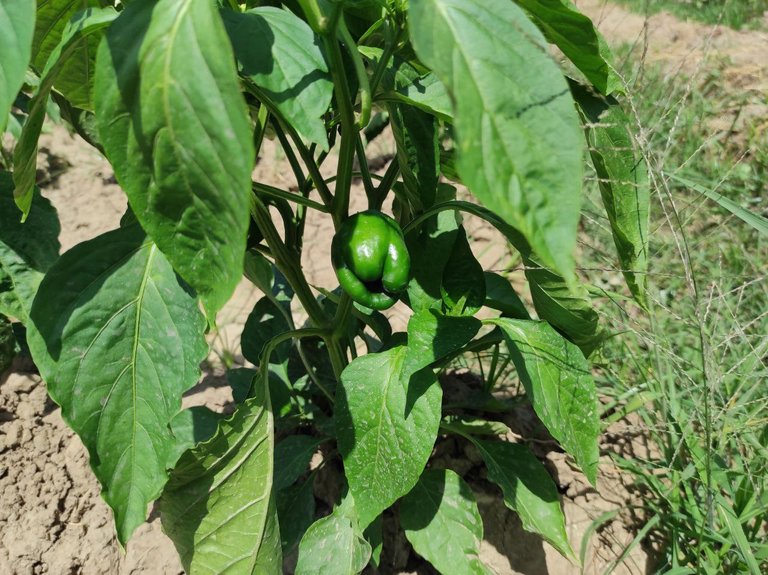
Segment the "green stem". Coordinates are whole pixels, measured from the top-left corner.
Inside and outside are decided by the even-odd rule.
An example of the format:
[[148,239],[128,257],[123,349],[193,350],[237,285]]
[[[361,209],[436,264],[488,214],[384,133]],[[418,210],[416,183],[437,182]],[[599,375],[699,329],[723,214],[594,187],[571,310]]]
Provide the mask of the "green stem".
[[328,213],[331,211],[324,205],[309,199],[301,195],[264,184],[254,182],[252,185],[253,190],[259,194],[281,199],[314,209],[323,213]]
[[287,279],[300,301],[315,326],[322,327],[328,324],[329,318],[315,298],[303,274],[297,254],[291,251],[282,240],[272,221],[268,208],[257,195],[252,195],[251,207],[253,216],[257,224],[264,235],[277,266]]
[[306,179],[304,173],[291,145],[279,121],[273,122],[273,127],[283,149],[286,155],[286,157],[297,181],[297,185],[301,188],[306,185]]
[[378,187],[375,192],[372,199],[369,199],[369,207],[372,209],[380,209],[389,192],[396,181],[400,173],[399,163],[395,157],[391,163],[380,182]]
[[358,132],[355,139],[356,151],[357,151],[358,163],[360,167],[360,172],[366,195],[369,200],[369,204],[376,193],[376,189],[374,186],[370,171],[363,141],[360,133]]
[[341,139],[337,172],[337,178],[333,208],[334,223],[337,227],[347,218],[348,213],[355,148],[355,134],[358,130],[356,125],[349,86],[344,72],[345,67],[340,45],[336,38],[337,28],[343,16],[338,5],[334,11],[333,21],[335,25],[324,38],[327,52],[331,60],[331,70],[337,107],[339,111],[341,123]]
[[361,107],[360,117],[356,123],[358,129],[362,129],[369,123],[371,114],[372,104],[371,88],[369,82],[368,75],[363,61],[356,44],[349,31],[342,15],[339,20],[338,29],[340,39],[346,44],[348,52],[352,60],[359,86]]
[[266,127],[269,120],[269,110],[263,103],[259,108],[256,120],[256,128],[254,134],[254,138],[255,158],[258,158],[261,150],[266,131]]
[[387,25],[386,43],[384,49],[375,69],[370,84],[371,94],[375,95],[390,59],[392,58],[397,41],[392,39],[392,33],[390,27]]
[[344,333],[348,316],[353,307],[353,303],[351,297],[344,291],[337,306],[337,311],[334,320],[333,333],[332,337],[338,340]]

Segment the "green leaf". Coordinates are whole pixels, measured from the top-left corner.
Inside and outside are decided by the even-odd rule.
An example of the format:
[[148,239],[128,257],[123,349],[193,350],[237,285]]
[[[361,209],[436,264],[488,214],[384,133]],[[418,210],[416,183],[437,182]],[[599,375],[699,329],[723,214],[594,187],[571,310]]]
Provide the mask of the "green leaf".
[[411,0],[409,11],[411,40],[417,54],[437,75],[446,86],[454,101],[454,123],[457,141],[459,175],[478,199],[521,232],[544,262],[572,281],[575,266],[573,255],[580,212],[584,146],[579,120],[566,82],[557,65],[549,56],[545,39],[520,8],[508,0]]
[[275,449],[275,476],[273,481],[275,490],[285,489],[291,485],[303,474],[307,471],[311,459],[320,444],[326,441],[326,438],[320,438],[304,435],[291,435],[278,443]]
[[553,436],[576,460],[591,483],[595,484],[599,457],[598,440],[600,428],[597,394],[588,363],[578,348],[560,335],[546,322],[500,318],[487,321],[501,328],[509,345],[511,355],[521,381],[537,415]]
[[629,131],[630,119],[617,102],[610,102],[589,92],[585,87],[572,83],[572,89],[584,118],[586,135],[592,160],[625,280],[634,298],[643,306],[647,305],[647,283],[650,203],[650,187],[647,168],[644,158],[635,152],[632,136]]
[[486,286],[484,273],[482,267],[473,254],[463,225],[459,230],[448,260],[444,268],[441,287],[442,300],[447,314],[456,315],[472,316],[479,311],[484,304],[486,296]]
[[277,510],[281,528],[280,533],[281,539],[282,553],[286,555],[292,552],[313,522],[315,513],[315,501],[313,492],[314,476],[312,476],[305,481],[281,490],[276,493]]
[[272,555],[280,555],[279,534],[275,535],[277,527],[275,506],[271,500],[274,438],[269,402],[265,387],[260,385],[255,396],[242,403],[231,417],[220,423],[216,436],[183,455],[175,468],[159,502],[163,529],[173,541],[186,571],[192,573],[280,573],[280,561]]
[[328,148],[325,124],[322,117],[327,111],[331,101],[333,89],[328,67],[320,47],[320,40],[306,23],[290,11],[271,7],[262,7],[244,12],[223,11],[222,16],[239,64],[240,72],[259,88],[259,97],[266,99],[305,140],[316,143],[323,149]]
[[63,419],[78,433],[89,452],[91,465],[102,486],[102,496],[114,511],[118,537],[124,544],[136,527],[145,521],[148,504],[159,496],[177,454],[170,423],[181,407],[181,395],[196,383],[200,372],[199,365],[209,351],[203,335],[205,324],[193,294],[182,284],[165,258],[137,225],[109,232],[71,248],[50,268],[39,288],[32,307],[28,337],[29,348],[53,399],[61,406]]
[[424,309],[413,314],[408,323],[408,340],[406,364],[406,369],[413,373],[459,350],[470,341],[477,333],[482,325],[481,321],[473,317],[462,317],[448,316],[435,309]]
[[424,468],[434,445],[440,420],[442,391],[433,372],[428,368],[414,373],[407,368],[408,347],[400,346],[381,353],[358,357],[344,370],[336,397],[335,420],[339,449],[342,456],[351,494],[354,498],[362,527],[366,527],[383,511],[414,486]]
[[[289,323],[284,314],[270,298],[264,296],[255,305],[247,319],[241,337],[241,344],[243,356],[249,361],[256,365],[261,364],[261,355],[266,346],[273,337],[291,330]],[[291,341],[286,341],[278,346],[271,355],[270,363],[282,363],[287,360],[292,346]]]
[[485,304],[486,306],[499,311],[506,316],[518,319],[530,319],[530,316],[524,304],[512,285],[505,277],[493,272],[485,272],[486,298]]
[[491,573],[479,560],[479,549],[483,536],[483,525],[472,490],[455,472],[448,470],[426,470],[411,492],[404,497],[400,505],[400,521],[406,536],[416,552],[428,561],[443,575],[479,575]]
[[[412,276],[408,286],[408,300],[410,306],[415,312],[425,308],[442,306],[441,288],[443,273],[448,261],[458,234],[459,225],[456,213],[445,211],[426,220],[417,231],[406,235],[407,246],[411,257]],[[455,188],[442,185],[438,192],[442,201],[455,197]]]
[[412,82],[398,87],[393,97],[397,100],[431,114],[444,121],[453,123],[453,105],[449,94],[444,85],[433,72],[416,79]]
[[600,92],[607,95],[624,92],[624,84],[611,64],[613,56],[605,40],[588,17],[581,13],[570,0],[514,0],[528,13],[532,20],[550,42],[556,45]]
[[0,171],[0,314],[11,316],[26,324],[33,300],[43,275],[58,257],[60,246],[58,239],[60,227],[56,211],[47,199],[40,195],[39,190],[35,190],[32,196],[32,204],[34,211],[23,225],[20,221],[20,215],[14,203],[13,194],[14,185],[10,173]]
[[38,0],[34,35],[32,43],[32,64],[38,71],[43,69],[48,61],[50,55],[60,43],[65,28],[74,15],[79,11],[88,8],[99,8],[105,3],[100,0]]
[[4,132],[11,108],[23,83],[27,66],[31,57],[31,47],[35,23],[35,3],[28,0],[0,0],[0,135]]
[[41,79],[37,91],[30,104],[28,117],[23,127],[21,135],[14,151],[14,175],[16,203],[26,217],[29,213],[36,176],[38,142],[45,118],[50,95],[57,78],[72,71],[67,67],[73,56],[82,46],[99,39],[103,31],[117,17],[117,12],[112,8],[94,9],[77,12],[71,22],[67,22],[62,31],[59,42],[50,53],[41,74]]
[[505,505],[519,514],[524,529],[539,534],[567,558],[576,561],[576,557],[569,543],[565,528],[565,519],[561,509],[556,486],[544,467],[526,446],[504,442],[496,442],[472,440],[479,449],[488,469],[488,478],[502,488]]
[[414,107],[394,104],[389,106],[390,121],[397,148],[397,155],[403,182],[410,196],[418,200],[416,206],[420,211],[433,205],[436,197],[439,174],[438,120],[434,117]]
[[502,422],[470,416],[446,416],[441,423],[441,428],[448,431],[462,435],[479,435],[502,436],[511,432],[510,428]]
[[214,3],[191,0],[136,0],[126,7],[109,30],[98,52],[96,76],[96,113],[100,140],[138,220],[182,277],[200,294],[210,320],[229,298],[241,278],[249,220],[249,200],[254,150],[246,106],[240,91],[231,46]]
[[194,406],[179,413],[173,418],[170,424],[176,443],[175,448],[177,454],[169,459],[175,462],[188,450],[205,441],[209,440],[215,433],[220,422],[224,418],[223,414],[215,412],[204,406]]
[[10,367],[16,354],[15,349],[16,344],[11,323],[5,316],[0,315],[0,377]]
[[370,560],[372,548],[354,522],[337,508],[332,514],[314,523],[307,531],[301,541],[299,548],[299,556],[296,568],[295,575],[357,575],[363,570]]

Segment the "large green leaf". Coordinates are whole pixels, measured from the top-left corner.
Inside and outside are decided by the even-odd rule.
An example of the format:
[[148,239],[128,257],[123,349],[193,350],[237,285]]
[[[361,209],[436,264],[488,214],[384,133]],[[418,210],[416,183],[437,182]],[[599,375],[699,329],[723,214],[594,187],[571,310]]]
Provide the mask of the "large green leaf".
[[586,135],[602,198],[610,224],[623,274],[632,294],[641,305],[647,305],[647,286],[650,198],[650,187],[646,163],[643,157],[635,152],[635,146],[629,129],[630,118],[616,101],[609,101],[588,92],[585,87],[572,83],[572,89],[584,118]]
[[313,455],[317,450],[318,446],[327,439],[303,435],[292,435],[279,442],[275,449],[275,475],[273,483],[276,490],[287,488],[295,482],[307,469]]
[[418,57],[434,70],[453,98],[458,153],[458,170],[462,179],[483,203],[520,231],[543,261],[570,280],[575,268],[573,254],[580,211],[584,145],[579,120],[566,82],[558,67],[548,54],[546,40],[518,6],[508,0],[411,0],[409,11],[411,39]]
[[576,460],[591,483],[595,484],[599,456],[598,439],[600,428],[597,393],[588,363],[579,349],[560,335],[546,322],[500,318],[487,321],[500,327],[505,335],[519,377],[538,416],[550,432]]
[[0,313],[16,318],[26,324],[33,300],[43,275],[58,257],[60,246],[58,239],[60,227],[56,212],[50,202],[35,191],[32,197],[33,212],[24,224],[20,222],[20,215],[14,203],[13,194],[14,185],[10,173],[0,171]]
[[433,372],[427,368],[415,373],[408,367],[408,347],[400,346],[381,353],[362,356],[353,361],[342,373],[340,387],[337,391],[335,410],[336,431],[351,494],[354,498],[362,528],[366,527],[385,509],[413,488],[425,466],[434,445],[440,421],[442,391]]
[[[39,70],[43,70],[67,33],[67,28],[71,26],[71,21],[82,20],[82,15],[78,12],[93,9],[97,11],[102,7],[107,7],[113,3],[102,0],[40,0],[37,6],[37,22],[33,44],[33,65]],[[87,110],[93,110],[93,93],[95,60],[100,38],[96,36],[88,36],[68,53],[66,59],[61,63],[62,73],[55,79],[55,86],[74,106]]]
[[0,0],[0,135],[4,132],[11,107],[23,83],[26,70],[31,57],[31,46],[35,22],[35,3],[29,0]]
[[502,488],[505,504],[519,515],[524,529],[539,534],[567,558],[575,560],[575,555],[568,540],[565,528],[565,519],[561,510],[556,485],[543,466],[526,446],[504,442],[497,442],[473,440],[479,449],[488,469],[488,479],[496,483]]
[[71,22],[67,22],[63,29],[59,42],[51,52],[41,74],[41,80],[37,92],[30,103],[29,114],[14,152],[14,175],[16,203],[25,215],[29,213],[36,176],[38,142],[45,118],[50,95],[57,78],[70,72],[67,67],[73,56],[82,46],[99,40],[103,31],[117,17],[117,12],[112,8],[84,10],[76,13]]
[[299,548],[299,556],[295,575],[358,575],[371,559],[371,547],[352,518],[338,508],[332,514],[314,523],[307,531],[301,541]]
[[100,140],[137,218],[183,278],[200,294],[210,318],[228,300],[242,275],[249,216],[250,176],[255,156],[246,107],[239,86],[231,47],[214,2],[190,0],[137,0],[128,5],[109,30],[99,49],[96,74],[96,112]]
[[306,23],[290,11],[271,7],[260,7],[245,12],[223,11],[222,15],[242,74],[260,89],[260,97],[265,98],[298,132],[306,140],[317,143],[322,149],[327,149],[328,145],[325,124],[322,118],[330,104],[333,92],[333,87],[327,65],[320,47],[321,42]]
[[607,95],[623,91],[624,84],[612,66],[612,54],[605,40],[588,17],[581,13],[570,0],[515,0],[517,4],[524,8],[549,41],[556,45],[600,92]]
[[217,432],[210,440],[183,454],[173,472],[160,500],[161,517],[164,530],[173,541],[188,573],[268,574],[281,572],[280,543],[274,504],[271,500],[274,438],[268,395],[262,381],[254,396],[241,404],[232,416],[220,424]]
[[299,543],[304,534],[314,521],[315,509],[315,502],[313,490],[314,476],[310,476],[308,479],[281,490],[275,494],[277,510],[280,521],[280,535],[283,554],[291,553]]
[[483,525],[472,490],[455,472],[448,470],[427,470],[412,491],[402,499],[399,510],[400,521],[406,536],[416,552],[427,560],[443,575],[484,575],[491,572],[479,560],[479,547],[483,537]]
[[478,319],[471,317],[448,316],[434,309],[423,309],[410,316],[407,329],[408,339],[406,369],[413,373],[459,350],[470,341],[478,332],[482,324]]
[[486,284],[483,268],[474,255],[468,240],[465,228],[462,225],[459,229],[448,260],[444,269],[441,286],[441,291],[443,306],[449,315],[457,315],[472,316],[478,312],[485,302],[486,294]]
[[102,485],[102,495],[114,511],[118,536],[123,543],[146,518],[148,504],[159,496],[177,452],[169,423],[180,410],[182,394],[197,381],[208,348],[203,335],[205,324],[193,294],[177,277],[167,260],[136,224],[101,235],[66,252],[48,271],[33,302],[28,338],[30,350],[54,400],[62,407],[62,416],[78,434],[89,451],[91,464]]

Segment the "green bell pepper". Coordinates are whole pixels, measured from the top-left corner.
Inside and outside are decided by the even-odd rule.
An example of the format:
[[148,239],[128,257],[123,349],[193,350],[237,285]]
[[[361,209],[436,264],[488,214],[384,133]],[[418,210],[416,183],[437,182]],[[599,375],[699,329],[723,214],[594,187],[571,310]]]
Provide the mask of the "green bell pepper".
[[333,266],[341,286],[355,302],[372,309],[383,310],[392,306],[397,300],[397,293],[403,290],[408,284],[410,271],[410,258],[402,232],[396,222],[388,216],[376,210],[368,210],[354,215],[343,222],[333,239],[331,251]]

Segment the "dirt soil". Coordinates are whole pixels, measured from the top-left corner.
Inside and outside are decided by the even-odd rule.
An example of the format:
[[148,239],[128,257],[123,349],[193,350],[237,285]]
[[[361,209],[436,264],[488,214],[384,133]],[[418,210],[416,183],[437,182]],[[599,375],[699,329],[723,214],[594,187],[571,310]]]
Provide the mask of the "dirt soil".
[[[45,386],[27,365],[17,362],[11,371],[0,378],[0,575],[50,574],[55,575],[167,575],[183,573],[171,541],[162,532],[156,515],[136,532],[124,551],[116,541],[110,511],[99,495],[99,487],[90,470],[82,442],[63,424],[58,407],[47,398]],[[653,562],[639,546],[617,568],[612,564],[633,539],[637,518],[628,515],[627,506],[636,499],[628,480],[611,462],[609,451],[620,449],[625,456],[648,456],[640,428],[623,421],[604,434],[598,488],[592,489],[559,451],[542,449],[538,454],[545,459],[561,490],[569,534],[577,553],[587,537],[584,573],[644,574]],[[696,69],[711,53],[730,59],[734,83],[766,91],[768,34],[730,31],[681,22],[664,13],[646,19],[599,0],[581,0],[576,3],[599,23],[610,42],[648,42],[647,57],[688,71]],[[57,127],[41,141],[42,190],[58,209],[62,225],[62,250],[116,227],[127,205],[108,164],[94,150]],[[516,515],[500,505],[492,488],[484,490],[482,481],[475,486],[486,531],[480,558],[498,575],[568,575],[582,572],[537,538],[524,532]],[[222,411],[231,399],[221,382],[220,357],[230,357],[242,365],[238,337],[246,316],[260,294],[244,282],[219,317],[219,332],[212,337],[211,365],[202,383],[185,401],[185,405],[204,404]],[[310,221],[305,263],[317,285],[334,287],[327,248],[331,234],[330,223],[323,218]],[[495,235],[482,226],[471,225],[475,249],[486,269],[500,268],[506,255]],[[406,542],[400,537],[381,573],[434,573],[428,566],[415,566]],[[269,148],[256,170],[260,180],[280,186],[288,169]],[[478,460],[467,446],[451,445],[440,460],[444,465],[469,473]],[[404,308],[395,308],[392,317],[403,326],[407,318]],[[595,518],[612,513],[614,517],[594,529]],[[380,152],[385,157],[392,142],[383,141]]]

